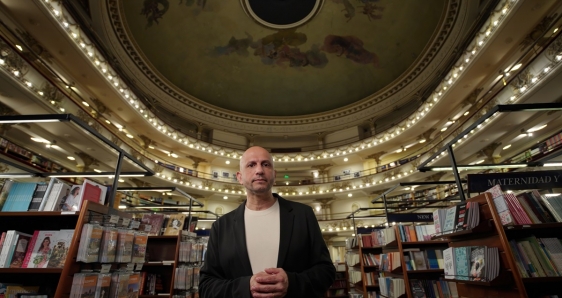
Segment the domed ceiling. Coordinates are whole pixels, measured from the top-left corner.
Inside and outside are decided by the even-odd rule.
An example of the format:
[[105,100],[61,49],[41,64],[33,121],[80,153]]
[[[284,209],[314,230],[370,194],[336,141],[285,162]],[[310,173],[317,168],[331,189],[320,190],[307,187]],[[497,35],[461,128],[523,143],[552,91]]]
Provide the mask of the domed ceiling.
[[[377,94],[381,94],[386,87],[400,80],[422,60],[436,40],[452,1],[442,0],[420,1],[396,0],[333,0],[317,1],[320,9],[310,20],[294,28],[276,30],[260,24],[245,11],[244,6],[249,1],[185,0],[157,0],[129,1],[119,0],[119,9],[123,24],[135,49],[159,79],[189,95],[190,99],[199,100],[218,108],[242,114],[268,116],[298,116],[322,113],[363,102]],[[299,0],[269,0],[272,5],[290,6]]]

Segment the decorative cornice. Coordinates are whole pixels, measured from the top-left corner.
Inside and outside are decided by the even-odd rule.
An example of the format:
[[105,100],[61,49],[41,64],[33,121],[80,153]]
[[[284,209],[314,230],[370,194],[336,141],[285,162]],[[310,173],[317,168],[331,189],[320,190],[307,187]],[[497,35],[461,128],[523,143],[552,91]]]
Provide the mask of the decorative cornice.
[[432,42],[423,55],[404,75],[393,84],[371,96],[346,107],[315,115],[292,117],[280,117],[272,118],[231,112],[205,103],[187,94],[165,80],[161,74],[157,73],[138,51],[134,42],[129,37],[124,19],[121,19],[119,0],[110,0],[106,2],[108,14],[108,37],[116,46],[116,51],[128,68],[139,82],[139,86],[148,89],[152,96],[184,118],[194,122],[206,123],[209,127],[230,130],[234,128],[241,133],[253,133],[257,134],[266,133],[270,135],[282,135],[287,133],[300,134],[307,134],[330,130],[335,130],[352,125],[359,124],[375,115],[384,113],[394,106],[406,103],[426,84],[430,77],[436,75],[445,57],[453,50],[458,40],[462,24],[455,24],[461,14],[466,12],[466,4],[459,0],[451,0],[447,2],[447,8],[441,24],[433,38]]

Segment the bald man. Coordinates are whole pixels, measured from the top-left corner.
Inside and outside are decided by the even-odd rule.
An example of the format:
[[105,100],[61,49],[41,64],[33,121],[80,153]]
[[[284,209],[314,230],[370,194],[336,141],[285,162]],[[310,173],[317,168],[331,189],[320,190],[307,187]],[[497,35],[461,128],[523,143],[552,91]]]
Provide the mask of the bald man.
[[254,298],[277,297],[306,298],[323,297],[335,278],[335,270],[312,208],[303,204],[286,200],[272,192],[276,173],[271,155],[267,150],[261,147],[250,147],[243,155],[240,161],[240,169],[236,174],[238,182],[245,187],[247,199],[238,208],[221,217],[213,224],[200,280],[199,291],[201,298],[222,297],[250,297]]

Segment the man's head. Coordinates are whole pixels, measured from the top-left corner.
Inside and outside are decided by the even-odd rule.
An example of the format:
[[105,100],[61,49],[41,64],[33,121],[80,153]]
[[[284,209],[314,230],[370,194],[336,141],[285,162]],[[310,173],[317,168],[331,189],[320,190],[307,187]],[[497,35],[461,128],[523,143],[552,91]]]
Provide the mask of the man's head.
[[246,150],[240,161],[240,169],[236,174],[238,182],[245,187],[248,193],[259,194],[270,193],[275,180],[276,171],[275,173],[272,157],[268,151],[261,147],[255,146]]

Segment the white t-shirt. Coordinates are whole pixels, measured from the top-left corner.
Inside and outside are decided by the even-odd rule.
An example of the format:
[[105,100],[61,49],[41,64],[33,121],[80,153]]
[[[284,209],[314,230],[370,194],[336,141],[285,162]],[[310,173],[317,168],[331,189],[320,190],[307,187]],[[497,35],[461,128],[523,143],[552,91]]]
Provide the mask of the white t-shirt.
[[280,212],[278,200],[271,207],[265,210],[256,211],[245,208],[244,218],[245,222],[246,242],[249,258],[252,268],[253,274],[260,272],[267,268],[277,268],[277,263],[279,250],[280,236]]

